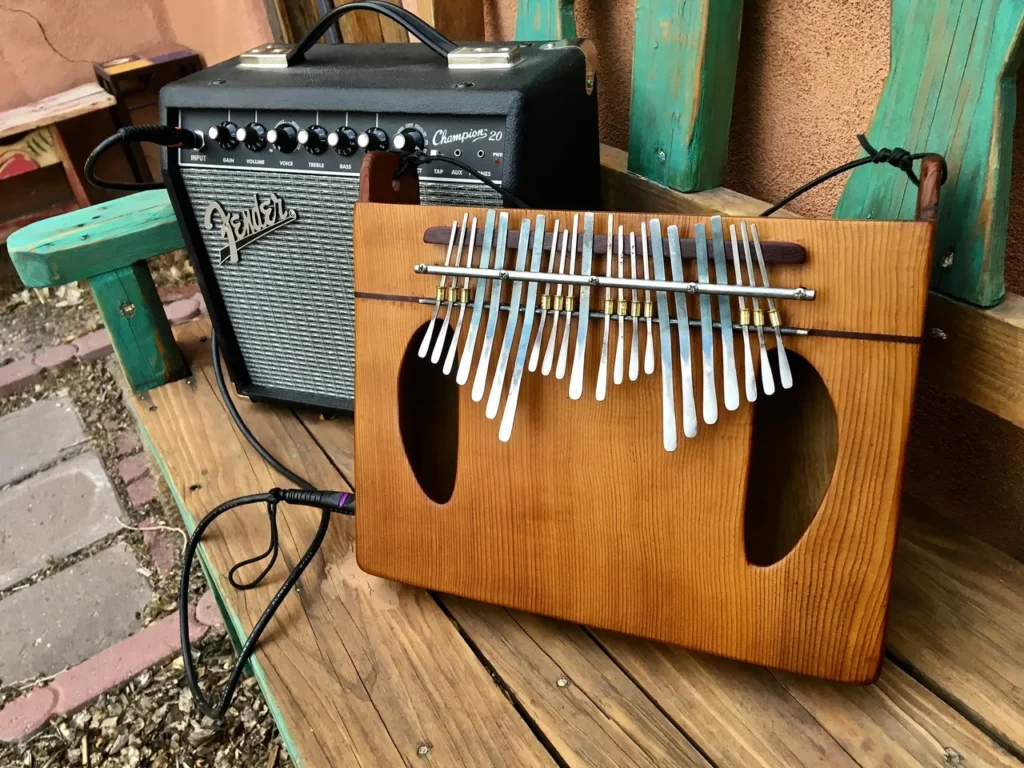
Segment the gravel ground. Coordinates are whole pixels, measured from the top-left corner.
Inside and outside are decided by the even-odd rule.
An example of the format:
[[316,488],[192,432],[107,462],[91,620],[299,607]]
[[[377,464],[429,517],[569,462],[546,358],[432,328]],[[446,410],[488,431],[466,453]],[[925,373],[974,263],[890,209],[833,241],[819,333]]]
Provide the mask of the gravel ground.
[[[271,768],[291,765],[253,677],[245,679],[239,687],[233,704],[222,722],[216,723],[198,714],[183,680],[180,656],[160,667],[148,670],[118,690],[107,693],[85,709],[71,716],[54,718],[47,727],[18,745],[0,745],[0,768],[76,766],[113,766],[164,768]],[[215,633],[197,645],[197,665],[206,690],[219,690],[226,680],[235,655],[226,634]]]
[[[0,365],[33,353],[43,347],[66,342],[101,327],[102,319],[87,283],[83,282],[53,289],[32,290],[24,289],[13,292],[0,303]],[[151,271],[158,286],[181,284],[193,281],[194,273],[184,251],[176,251],[149,261]]]
[[[247,678],[223,724],[196,715],[177,660],[148,671],[118,691],[109,693],[75,716],[55,718],[47,728],[20,744],[0,746],[0,768],[19,766],[167,766],[197,768],[209,766],[286,766],[291,764],[254,679]],[[70,396],[85,424],[90,448],[100,457],[121,501],[123,529],[81,552],[49,562],[41,572],[0,592],[0,599],[73,564],[115,541],[124,541],[134,550],[144,575],[151,581],[154,596],[142,614],[144,625],[177,611],[178,568],[165,578],[158,575],[138,527],[146,517],[184,534],[179,512],[155,467],[150,469],[160,491],[156,500],[135,511],[128,501],[127,490],[118,473],[115,442],[119,434],[137,429],[125,402],[116,359],[92,363],[74,363],[46,374],[42,382],[29,390],[0,399],[0,417],[43,398]],[[87,288],[70,302],[53,293],[42,302],[33,294],[29,303],[15,296],[0,302],[0,362],[98,328],[100,318]],[[227,635],[215,632],[198,645],[203,666],[214,690],[219,690],[235,657]],[[150,262],[158,286],[186,282],[192,272],[180,251]],[[0,681],[0,705],[46,682],[47,678],[22,681]],[[191,576],[193,602],[208,588],[197,563]]]

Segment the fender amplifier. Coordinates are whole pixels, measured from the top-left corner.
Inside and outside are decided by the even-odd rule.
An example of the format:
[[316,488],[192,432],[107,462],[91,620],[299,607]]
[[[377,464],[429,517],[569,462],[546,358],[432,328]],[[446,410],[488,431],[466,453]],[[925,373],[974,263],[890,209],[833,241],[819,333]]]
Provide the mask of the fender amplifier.
[[248,398],[332,410],[354,408],[354,320],[352,220],[363,156],[374,151],[417,150],[421,203],[463,206],[501,206],[504,191],[536,208],[596,209],[599,205],[599,157],[593,45],[583,40],[539,44],[491,43],[455,47],[443,56],[426,44],[347,44],[310,46],[307,51],[277,44],[259,48],[164,87],[160,95],[163,122],[203,133],[203,148],[164,150],[164,176],[231,377],[238,392]]

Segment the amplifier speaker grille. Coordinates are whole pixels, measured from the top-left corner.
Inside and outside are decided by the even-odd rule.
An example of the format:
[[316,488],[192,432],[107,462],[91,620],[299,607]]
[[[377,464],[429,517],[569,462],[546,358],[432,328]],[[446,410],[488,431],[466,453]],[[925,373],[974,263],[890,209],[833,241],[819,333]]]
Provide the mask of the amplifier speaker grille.
[[[183,167],[181,173],[207,253],[252,384],[329,398],[354,399],[354,294],[351,221],[358,192],[358,178]],[[290,210],[298,212],[298,219],[240,250],[238,263],[220,263],[216,255],[224,244],[216,232],[201,228],[206,206],[215,201],[229,211],[250,210],[255,193],[263,200],[271,193],[277,194]],[[421,202],[435,205],[500,206],[501,196],[482,184],[426,180],[421,183]]]

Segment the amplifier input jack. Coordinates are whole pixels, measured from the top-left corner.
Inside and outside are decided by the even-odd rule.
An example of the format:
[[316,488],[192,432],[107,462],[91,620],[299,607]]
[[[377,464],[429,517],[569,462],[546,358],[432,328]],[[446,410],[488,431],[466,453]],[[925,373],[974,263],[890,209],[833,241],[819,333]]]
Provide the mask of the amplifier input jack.
[[461,149],[455,149],[453,153],[454,157],[459,158],[457,157],[461,157],[462,153]]

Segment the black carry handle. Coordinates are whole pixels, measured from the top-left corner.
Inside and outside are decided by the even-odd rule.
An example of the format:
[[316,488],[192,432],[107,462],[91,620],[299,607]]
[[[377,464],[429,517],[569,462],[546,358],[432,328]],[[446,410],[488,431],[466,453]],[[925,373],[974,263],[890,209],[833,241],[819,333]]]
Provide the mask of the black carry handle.
[[330,28],[344,14],[358,10],[373,11],[389,18],[414,35],[439,56],[444,58],[457,47],[455,43],[440,33],[420,18],[400,6],[381,0],[359,0],[335,8],[322,16],[317,23],[288,55],[287,60],[289,65],[305,62],[305,54]]

